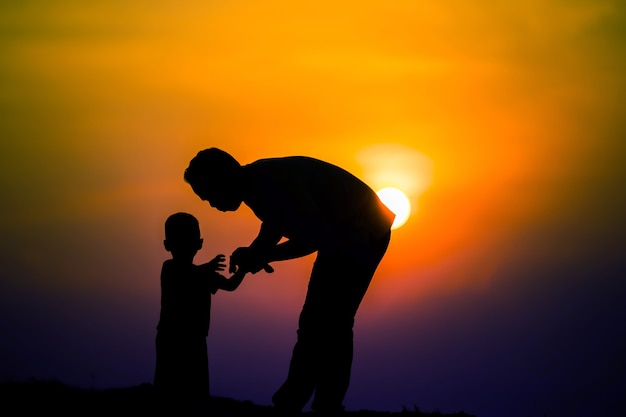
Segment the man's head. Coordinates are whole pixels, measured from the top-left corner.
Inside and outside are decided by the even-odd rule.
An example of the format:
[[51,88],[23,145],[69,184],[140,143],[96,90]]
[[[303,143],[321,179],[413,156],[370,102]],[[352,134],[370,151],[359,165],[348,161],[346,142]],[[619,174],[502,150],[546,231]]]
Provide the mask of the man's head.
[[201,237],[199,223],[196,217],[188,213],[182,212],[171,214],[165,221],[165,234],[164,245],[166,250],[172,253],[173,257],[187,258],[189,260],[193,259],[197,251],[201,249],[203,242]]
[[240,166],[239,162],[226,152],[216,148],[209,148],[201,151],[193,158],[184,173],[184,180],[190,184],[195,194],[203,200],[208,201],[211,206],[221,211],[234,211],[238,209],[242,202],[241,192],[239,185]]

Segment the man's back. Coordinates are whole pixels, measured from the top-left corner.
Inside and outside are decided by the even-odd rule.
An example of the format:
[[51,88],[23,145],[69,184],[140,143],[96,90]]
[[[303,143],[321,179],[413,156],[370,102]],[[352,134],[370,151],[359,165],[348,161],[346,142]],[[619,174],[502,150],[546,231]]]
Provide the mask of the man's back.
[[263,222],[270,222],[282,229],[287,237],[298,237],[303,234],[315,232],[307,229],[307,221],[319,227],[321,220],[333,235],[366,235],[373,234],[377,237],[387,233],[395,215],[380,201],[374,190],[354,175],[339,167],[314,158],[301,156],[291,157],[262,159],[243,167],[247,179],[252,183],[250,194],[244,201]]

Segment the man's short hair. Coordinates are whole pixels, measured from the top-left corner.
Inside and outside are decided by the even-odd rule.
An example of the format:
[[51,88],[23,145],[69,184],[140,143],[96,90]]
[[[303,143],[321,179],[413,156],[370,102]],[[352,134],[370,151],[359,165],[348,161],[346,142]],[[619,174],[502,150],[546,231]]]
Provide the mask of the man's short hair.
[[238,161],[228,153],[218,148],[213,147],[199,151],[195,157],[190,162],[184,173],[184,180],[190,184],[197,184],[201,181],[214,181],[220,178],[228,177],[231,171],[241,166]]

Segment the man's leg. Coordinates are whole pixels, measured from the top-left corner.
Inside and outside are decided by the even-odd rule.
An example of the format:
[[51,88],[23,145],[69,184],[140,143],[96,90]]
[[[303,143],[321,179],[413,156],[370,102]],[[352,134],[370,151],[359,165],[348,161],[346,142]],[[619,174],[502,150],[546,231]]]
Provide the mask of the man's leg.
[[333,412],[343,409],[343,400],[349,386],[353,353],[353,331],[354,317],[378,264],[383,256],[389,241],[387,236],[386,241],[362,249],[359,262],[347,252],[333,253],[319,252],[313,267],[303,308],[300,316],[297,342],[294,348],[287,379],[272,399],[276,407],[301,411],[315,390],[315,398],[312,405],[315,410]]
[[[355,316],[378,265],[386,250],[389,242],[389,236],[383,239],[343,253],[338,256],[330,257],[325,265],[326,269],[323,282],[324,289],[323,296],[325,308],[323,316],[325,331],[321,334],[319,371],[317,376],[315,394],[312,407],[316,412],[332,415],[343,410],[343,401],[349,387],[353,356],[353,329]],[[359,256],[353,256],[356,249]]]
[[353,355],[353,332],[354,318],[360,302],[368,286],[371,276],[365,276],[362,271],[358,271],[353,263],[343,255],[333,260],[332,272],[325,275],[324,286],[326,291],[323,298],[325,309],[318,317],[323,324],[323,332],[319,333],[318,352],[319,358],[314,399],[312,405],[313,410],[330,414],[339,412],[343,410],[343,400],[349,387]]
[[308,286],[306,298],[299,318],[297,334],[297,340],[292,353],[287,379],[273,397],[272,401],[276,407],[289,411],[300,411],[310,399],[315,389],[317,376],[320,366],[320,357],[321,349],[320,342],[324,329],[324,323],[320,319],[324,316],[325,302],[328,290],[323,286],[324,281],[323,277],[327,262],[324,254],[318,254],[312,270]]
[[[273,396],[272,401],[276,408],[286,412],[299,412],[306,404],[309,400],[315,388],[315,372],[316,368],[315,355],[315,347],[311,335],[306,326],[300,325],[297,334],[297,340],[293,349],[287,379]],[[302,313],[300,323],[302,323]]]

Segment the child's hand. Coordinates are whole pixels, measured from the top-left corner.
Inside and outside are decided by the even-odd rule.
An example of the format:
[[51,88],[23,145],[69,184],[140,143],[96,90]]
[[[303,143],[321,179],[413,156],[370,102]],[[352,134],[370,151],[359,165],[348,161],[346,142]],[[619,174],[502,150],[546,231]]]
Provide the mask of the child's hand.
[[225,261],[226,257],[222,254],[219,254],[209,262],[205,264],[207,269],[218,272],[219,271],[223,271],[226,267]]

